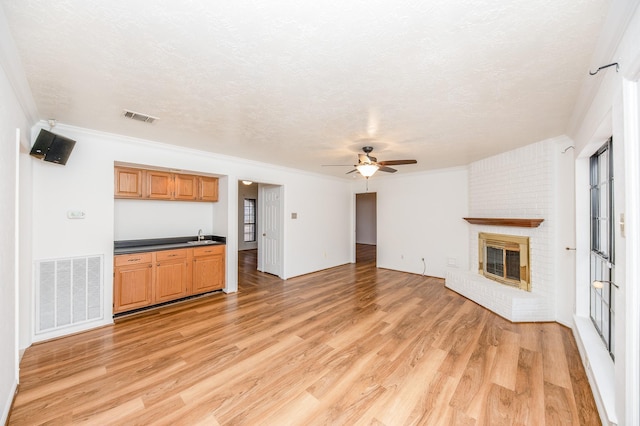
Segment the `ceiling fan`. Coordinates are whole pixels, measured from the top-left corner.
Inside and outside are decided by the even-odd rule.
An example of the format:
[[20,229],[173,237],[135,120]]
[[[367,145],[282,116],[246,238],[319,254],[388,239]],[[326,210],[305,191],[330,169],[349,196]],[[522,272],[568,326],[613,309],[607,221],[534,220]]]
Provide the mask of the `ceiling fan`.
[[378,170],[390,173],[394,173],[398,170],[387,166],[405,165],[410,164],[417,164],[417,160],[413,159],[409,160],[397,160],[377,161],[377,158],[370,155],[374,148],[370,146],[366,146],[362,148],[364,154],[358,154],[358,164],[353,166],[356,168],[346,173],[349,174],[358,171],[363,176],[368,179],[370,177]]

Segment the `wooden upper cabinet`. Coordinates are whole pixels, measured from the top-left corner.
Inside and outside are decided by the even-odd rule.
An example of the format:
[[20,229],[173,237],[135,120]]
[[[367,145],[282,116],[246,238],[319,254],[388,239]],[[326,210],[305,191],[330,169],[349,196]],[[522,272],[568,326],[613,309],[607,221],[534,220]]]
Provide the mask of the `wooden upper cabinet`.
[[114,171],[115,181],[114,198],[130,198],[164,200],[193,201],[218,202],[218,178],[214,177],[197,175],[174,173],[162,171],[115,166]]
[[122,167],[114,167],[114,174],[115,181],[114,192],[114,198],[142,198],[143,190],[142,192],[143,184],[143,170],[139,169],[126,168]]
[[174,199],[181,200],[196,200],[198,195],[198,176],[192,175],[174,174]]
[[145,198],[154,199],[163,199],[167,200],[172,198],[173,194],[173,174],[168,172],[145,170]]
[[218,178],[212,177],[202,176],[198,176],[199,186],[199,195],[198,199],[203,201],[218,202]]

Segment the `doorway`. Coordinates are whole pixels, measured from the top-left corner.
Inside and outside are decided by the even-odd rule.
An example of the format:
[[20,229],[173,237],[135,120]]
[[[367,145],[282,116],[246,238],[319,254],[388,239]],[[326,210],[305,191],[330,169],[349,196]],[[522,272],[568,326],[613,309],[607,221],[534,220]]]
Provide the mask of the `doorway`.
[[377,243],[377,193],[361,193],[356,195],[356,239],[356,263],[373,261],[375,264]]
[[282,186],[242,180],[238,182],[238,249],[239,271],[258,271],[268,273],[282,278],[283,270],[283,207]]

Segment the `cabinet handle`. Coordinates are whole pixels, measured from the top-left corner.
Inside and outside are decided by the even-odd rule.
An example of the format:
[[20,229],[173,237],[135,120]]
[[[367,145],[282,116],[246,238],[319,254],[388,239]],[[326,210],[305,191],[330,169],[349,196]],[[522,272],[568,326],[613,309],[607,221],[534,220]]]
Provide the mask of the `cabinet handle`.
[[166,256],[168,257],[175,257],[178,255],[176,254],[172,254],[170,255]]
[[157,266],[160,266],[160,263],[157,263]]
[[150,264],[148,266],[149,268],[153,268],[151,267],[154,265]]
[[142,259],[140,258],[133,258],[126,260],[129,262],[139,261]]

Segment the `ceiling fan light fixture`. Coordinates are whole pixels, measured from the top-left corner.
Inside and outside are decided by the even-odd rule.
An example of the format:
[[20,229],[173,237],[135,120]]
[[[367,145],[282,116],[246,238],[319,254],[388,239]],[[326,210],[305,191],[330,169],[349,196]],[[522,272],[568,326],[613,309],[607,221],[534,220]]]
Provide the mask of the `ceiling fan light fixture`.
[[242,182],[243,184],[249,186],[250,184],[251,186],[253,182],[248,180],[242,180]]
[[366,178],[368,178],[372,176],[379,168],[380,167],[376,164],[361,164],[357,166],[356,167],[356,168],[360,174]]

